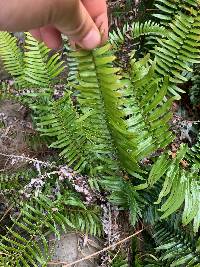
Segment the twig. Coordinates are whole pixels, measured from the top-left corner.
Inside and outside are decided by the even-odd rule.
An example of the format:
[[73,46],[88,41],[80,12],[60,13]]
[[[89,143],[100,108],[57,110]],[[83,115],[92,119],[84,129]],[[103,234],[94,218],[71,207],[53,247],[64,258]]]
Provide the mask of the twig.
[[54,167],[52,163],[41,161],[37,159],[31,158],[21,155],[16,155],[10,154],[0,153],[0,155],[5,157],[21,160],[23,160],[27,162],[39,163],[39,164],[50,167]]
[[124,243],[129,240],[133,237],[141,233],[144,229],[142,229],[133,234],[120,241],[105,248],[90,255],[81,259],[75,261],[71,263],[63,262],[50,262],[47,264],[52,265],[63,264],[63,267],[69,267],[81,262],[88,260],[94,257],[99,255],[100,254],[113,248],[114,247],[115,247],[123,243]]

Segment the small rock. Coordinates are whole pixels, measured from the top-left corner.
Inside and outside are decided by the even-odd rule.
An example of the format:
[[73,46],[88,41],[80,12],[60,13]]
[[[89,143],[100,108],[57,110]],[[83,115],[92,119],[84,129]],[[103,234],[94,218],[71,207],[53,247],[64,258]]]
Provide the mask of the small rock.
[[[52,258],[52,262],[58,262],[58,264],[53,266],[56,267],[62,267],[62,264],[59,264],[59,262],[73,263],[77,260],[81,259],[94,253],[101,249],[100,247],[100,243],[97,239],[89,237],[87,238],[82,238],[79,234],[75,233],[67,233],[69,234],[64,234],[61,236],[61,240],[57,240],[55,241],[53,236],[49,237],[50,249],[52,252],[53,256]],[[98,267],[97,260],[97,258],[91,258],[90,260],[84,261],[72,266],[73,267]],[[50,264],[49,267],[51,267]]]

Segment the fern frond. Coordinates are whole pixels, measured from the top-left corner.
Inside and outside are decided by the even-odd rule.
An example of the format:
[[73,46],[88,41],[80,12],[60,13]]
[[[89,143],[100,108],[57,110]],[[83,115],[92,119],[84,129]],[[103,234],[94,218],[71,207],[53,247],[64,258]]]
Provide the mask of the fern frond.
[[185,231],[179,228],[176,228],[166,223],[160,223],[156,225],[155,230],[154,238],[158,246],[156,250],[161,253],[160,261],[162,262],[162,266],[166,264],[171,267],[180,266],[190,267],[189,266],[195,267],[199,266],[200,259],[199,248],[198,250],[199,244],[198,246],[199,241],[195,237],[191,236]]
[[189,14],[193,14],[194,10],[196,10],[197,9],[199,4],[198,0],[192,0],[194,1],[188,0],[156,0],[155,3],[155,7],[157,8],[156,13],[153,14],[154,17],[158,18],[161,22],[167,26],[167,24],[173,20],[176,15],[180,10],[183,12],[188,12]]
[[168,34],[168,32],[165,27],[153,21],[149,20],[143,23],[139,22],[136,22],[132,23],[131,28],[131,34],[132,38],[137,38],[144,35],[147,36],[159,36],[166,37]]
[[53,84],[53,79],[57,76],[63,71],[64,67],[63,63],[60,59],[58,52],[51,56],[49,54],[50,50],[42,43],[40,43],[35,39],[28,33],[26,33],[25,44],[25,52],[21,51],[17,44],[17,39],[10,34],[6,32],[0,32],[0,56],[4,63],[6,69],[16,80],[17,85],[23,88],[37,86],[44,88],[48,87],[52,82]]
[[130,25],[129,24],[125,24],[122,29],[118,28],[109,33],[110,42],[113,46],[117,48],[120,45],[124,43],[126,34],[128,33],[130,29]]
[[200,225],[199,217],[200,203],[199,199],[200,197],[200,185],[198,180],[199,172],[199,167],[194,164],[189,170],[188,170],[181,166],[182,162],[184,165],[184,161],[188,149],[187,146],[182,146],[174,159],[170,159],[169,154],[163,154],[157,161],[153,166],[149,176],[149,182],[150,186],[154,185],[161,177],[165,178],[162,189],[159,196],[158,200],[155,204],[160,204],[163,198],[165,198],[165,202],[161,206],[160,210],[163,214],[160,218],[166,218],[170,215],[175,212],[182,207],[184,203],[184,208],[182,216],[182,224],[186,225],[193,221],[193,229],[195,233],[197,233]]
[[[78,96],[78,101],[80,104],[81,111],[85,114],[90,110],[90,115],[85,118],[83,127],[88,139],[90,142],[90,153],[93,155],[101,162],[98,168],[103,170],[107,173],[112,173],[119,169],[117,166],[117,152],[116,147],[119,151],[118,156],[126,162],[128,148],[133,147],[132,134],[127,132],[127,127],[123,118],[124,115],[119,106],[121,95],[119,89],[124,86],[116,73],[119,69],[113,68],[112,63],[115,57],[110,54],[110,44],[103,47],[92,52],[76,52],[73,54],[77,57],[79,74],[79,84],[76,88],[81,92]],[[132,158],[132,165],[136,167],[136,163]],[[112,140],[113,137],[114,143]]]
[[119,256],[114,256],[113,255],[114,259],[111,264],[110,267],[127,267],[129,266],[128,262],[128,258],[127,260],[126,257],[121,256],[123,255],[117,255]]
[[171,105],[174,99],[173,98],[163,101],[168,89],[168,79],[167,77],[163,80],[155,75],[155,64],[148,66],[149,56],[148,54],[146,57],[138,61],[133,60],[130,75],[130,82],[127,89],[125,89],[126,100],[124,102],[127,123],[129,127],[129,132],[133,133],[136,137],[134,141],[138,144],[136,150],[132,152],[134,157],[139,161],[159,148],[165,148],[173,139],[172,133],[170,132],[168,123],[172,116],[171,110]]
[[40,43],[28,33],[26,33],[26,38],[24,58],[25,65],[24,72],[24,79],[28,82],[34,85],[41,86],[39,87],[45,88],[49,87],[55,77],[59,75],[63,70],[64,68],[63,63],[60,59],[60,57],[58,53],[57,53],[50,57],[49,56],[50,49],[49,49],[42,43]]
[[65,45],[64,43],[64,55],[66,56],[67,64],[68,75],[67,82],[68,80],[68,85],[71,89],[71,84],[77,84],[78,74],[78,69],[77,71],[78,66],[76,58],[72,55],[73,50],[69,45],[67,42]]
[[[52,144],[52,147],[65,149],[61,153],[68,161],[70,165],[78,160],[77,170],[81,165],[85,167],[89,161],[92,170],[97,169],[107,173],[112,173],[118,170],[116,161],[118,157],[121,164],[129,173],[135,175],[136,172],[140,172],[137,162],[158,149],[166,147],[173,139],[171,132],[168,131],[169,127],[168,122],[172,115],[170,110],[173,98],[166,101],[163,100],[168,88],[168,82],[167,78],[163,81],[155,75],[155,65],[149,66],[149,56],[137,62],[132,61],[132,70],[130,81],[120,79],[120,77],[115,73],[119,70],[111,66],[114,58],[110,53],[110,46],[107,45],[92,52],[86,51],[82,51],[74,52],[73,55],[77,58],[78,68],[78,85],[73,86],[80,92],[77,97],[78,104],[83,115],[79,115],[74,109],[68,95],[59,102],[53,104],[47,113],[51,115],[41,117],[38,125],[43,133],[50,136],[56,136],[59,140]],[[65,133],[70,133],[69,136]],[[165,135],[167,131],[167,138]],[[75,143],[71,142],[73,139]]]
[[60,156],[66,159],[69,166],[73,165],[75,170],[79,170],[84,169],[89,162],[89,157],[87,149],[87,140],[84,132],[82,128],[82,118],[78,114],[74,108],[72,102],[70,98],[70,94],[66,94],[63,98],[57,101],[51,103],[48,107],[48,111],[44,115],[39,117],[39,122],[37,124],[38,129],[43,135],[56,138],[55,142],[51,143],[51,147],[55,148],[62,149]]
[[65,192],[65,194],[53,200],[41,194],[38,198],[34,198],[30,203],[23,204],[20,215],[17,219],[12,219],[13,223],[12,227],[7,229],[6,235],[1,235],[0,244],[1,253],[0,264],[7,263],[3,266],[18,266],[22,267],[29,266],[47,266],[48,262],[51,258],[47,236],[48,230],[49,230],[59,239],[63,231],[65,232],[70,229],[75,229],[86,232],[93,235],[101,235],[101,225],[98,217],[94,210],[86,208],[82,202],[79,199],[68,192]]
[[18,190],[24,186],[33,176],[33,173],[30,171],[20,171],[22,172],[12,173],[2,173],[0,176],[0,192],[2,193],[5,191],[10,191],[14,190],[14,191]]
[[[108,127],[108,120],[111,124],[112,116],[119,116],[119,112],[116,107],[118,100],[116,90],[120,88],[121,84],[116,75],[117,69],[113,68],[111,64],[115,58],[109,54],[110,45],[108,45],[91,52],[77,52],[73,53],[77,56],[79,76],[79,83],[76,88],[81,92],[78,96],[78,101],[80,104],[81,111],[85,114],[90,110],[90,116],[87,116],[83,123],[84,130],[91,144],[90,153],[95,155],[102,163],[108,165],[108,170],[116,170],[117,166],[115,162],[115,149],[112,141],[111,134]],[[108,113],[110,117],[107,117]]]
[[23,77],[24,75],[24,66],[23,53],[20,49],[17,44],[17,38],[12,36],[10,33],[6,32],[0,32],[0,56],[3,61],[5,69],[10,73],[15,80],[17,85],[20,86],[25,86],[26,84]]
[[137,187],[135,187],[130,183],[127,181],[116,179],[110,180],[110,184],[108,179],[101,182],[105,184],[106,184],[106,188],[112,192],[110,196],[109,197],[109,201],[115,205],[120,207],[121,209],[128,210],[130,215],[129,219],[131,223],[134,227],[139,217],[141,217],[141,211],[144,205],[144,200],[137,191]]
[[192,64],[200,62],[199,50],[200,44],[199,34],[200,34],[199,24],[200,14],[198,10],[196,10],[191,14],[186,14],[180,11],[175,15],[173,20],[169,24],[169,33],[167,38],[159,38],[158,41],[159,43],[153,52],[155,54],[156,64],[157,65],[156,70],[160,75],[168,75],[172,84],[171,88],[169,89],[172,94],[176,95],[180,92],[182,92],[176,85],[187,81],[187,77],[184,75],[188,72],[192,72]]
[[154,37],[155,40],[156,38],[156,36],[166,37],[168,33],[168,32],[164,26],[162,26],[155,22],[150,20],[147,21],[143,23],[141,22],[133,22],[131,25],[125,24],[122,29],[118,28],[112,32],[110,34],[110,42],[116,49],[125,42],[126,38],[126,35],[130,35],[132,37],[132,41],[133,40],[142,36],[149,36]]

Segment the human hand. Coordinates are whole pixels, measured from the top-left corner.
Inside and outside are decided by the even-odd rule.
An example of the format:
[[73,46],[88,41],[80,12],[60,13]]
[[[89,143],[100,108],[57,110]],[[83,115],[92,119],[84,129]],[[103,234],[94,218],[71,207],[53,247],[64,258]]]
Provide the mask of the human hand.
[[61,33],[67,35],[71,41],[86,49],[92,49],[105,42],[108,35],[108,25],[106,0],[0,0],[0,31],[30,31],[34,37],[45,42],[48,47],[56,49],[60,47],[62,43],[61,37]]

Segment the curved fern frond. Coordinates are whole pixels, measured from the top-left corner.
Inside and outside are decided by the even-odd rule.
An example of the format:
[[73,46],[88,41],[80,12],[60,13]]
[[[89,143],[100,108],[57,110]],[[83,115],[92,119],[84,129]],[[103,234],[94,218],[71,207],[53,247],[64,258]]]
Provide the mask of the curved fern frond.
[[192,165],[190,169],[184,168],[185,163],[187,167],[187,161],[184,161],[186,154],[188,150],[187,146],[183,146],[182,145],[175,158],[170,159],[170,155],[165,153],[161,156],[153,166],[150,173],[148,183],[149,181],[150,186],[154,185],[160,178],[164,177],[163,187],[160,193],[156,204],[160,204],[165,197],[165,202],[161,206],[160,210],[163,214],[160,218],[166,218],[170,215],[175,212],[179,209],[184,205],[182,217],[182,221],[184,225],[186,225],[193,221],[193,229],[196,234],[200,226],[199,216],[200,206],[200,185],[198,177],[200,172],[199,166]]
[[17,38],[12,36],[10,33],[6,32],[0,32],[0,56],[3,61],[6,70],[14,77],[16,82],[18,86],[25,86],[26,84],[23,77],[24,77],[24,66],[23,53],[20,49],[17,44]]
[[168,34],[168,32],[165,27],[153,21],[149,20],[143,23],[139,22],[136,22],[132,23],[131,28],[131,34],[132,38],[137,38],[144,35],[147,36],[159,36],[166,37]]
[[57,76],[62,72],[64,68],[63,63],[60,59],[60,57],[58,53],[57,53],[50,57],[49,55],[50,49],[45,46],[44,44],[39,42],[28,33],[26,33],[26,38],[24,58],[25,65],[24,72],[24,79],[31,84],[39,86],[43,88],[47,88],[52,83],[53,79]]
[[51,56],[49,55],[50,50],[42,43],[40,43],[35,39],[28,33],[26,33],[25,44],[25,52],[21,51],[17,44],[17,39],[10,34],[6,32],[0,32],[0,56],[4,63],[6,69],[16,80],[17,85],[23,88],[34,86],[39,86],[43,88],[46,88],[52,84],[55,77],[56,77],[63,71],[64,67],[63,63],[60,59],[58,52]]
[[120,45],[124,43],[126,35],[129,31],[130,30],[130,26],[129,24],[125,24],[122,29],[118,28],[109,33],[110,43],[115,47],[116,45],[116,48]]
[[133,22],[131,25],[125,24],[121,30],[118,28],[114,31],[110,33],[110,41],[113,46],[117,48],[122,44],[125,42],[126,36],[127,35],[133,38],[131,39],[133,40],[142,36],[149,36],[154,37],[155,40],[156,38],[156,36],[166,37],[168,33],[168,32],[165,27],[160,25],[157,23],[153,21],[150,20],[143,23],[141,22]]

